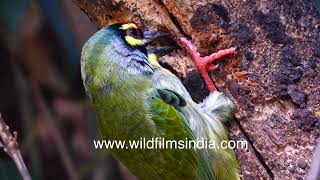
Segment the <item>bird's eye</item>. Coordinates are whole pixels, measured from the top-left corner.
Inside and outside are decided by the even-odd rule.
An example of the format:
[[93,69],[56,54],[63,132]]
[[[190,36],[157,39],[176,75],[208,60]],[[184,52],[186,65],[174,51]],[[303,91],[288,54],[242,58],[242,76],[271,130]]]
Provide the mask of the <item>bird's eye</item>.
[[137,39],[142,39],[143,38],[143,34],[141,30],[139,29],[133,28],[131,28],[126,31],[126,35],[130,36]]

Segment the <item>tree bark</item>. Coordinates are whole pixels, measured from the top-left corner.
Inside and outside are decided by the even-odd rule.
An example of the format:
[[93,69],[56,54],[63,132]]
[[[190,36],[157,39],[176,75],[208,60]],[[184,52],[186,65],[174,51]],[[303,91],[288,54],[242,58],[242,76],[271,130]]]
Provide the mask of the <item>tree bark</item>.
[[[176,41],[179,37],[188,36],[197,46],[202,55],[207,55],[212,52],[235,45],[240,45],[240,50],[236,55],[220,61],[220,68],[211,75],[218,89],[226,94],[236,104],[235,120],[230,123],[230,139],[250,141],[250,148],[246,150],[236,149],[237,157],[240,163],[243,179],[302,179],[306,174],[309,168],[316,140],[320,133],[320,64],[320,14],[313,0],[263,0],[259,1],[247,0],[236,0],[232,1],[220,0],[202,0],[198,1],[185,0],[73,0],[80,7],[99,28],[114,22],[123,21],[134,21],[139,23],[147,29],[155,29],[170,32],[172,40],[167,42]],[[161,63],[179,76],[196,101],[201,101],[208,93],[190,58],[182,48],[161,58]]]

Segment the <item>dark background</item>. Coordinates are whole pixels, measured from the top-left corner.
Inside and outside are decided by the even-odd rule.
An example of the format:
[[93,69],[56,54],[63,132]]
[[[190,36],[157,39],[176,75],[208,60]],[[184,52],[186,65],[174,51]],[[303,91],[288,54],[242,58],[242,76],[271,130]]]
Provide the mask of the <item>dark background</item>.
[[[71,1],[64,1],[40,0],[36,1],[26,0],[5,0],[0,2],[0,93],[0,113],[12,130],[18,131],[20,150],[33,179],[69,179],[73,178],[86,179],[121,179],[120,172],[116,161],[103,155],[102,152],[93,149],[92,141],[97,135],[95,124],[94,112],[91,110],[85,94],[80,75],[80,54],[82,46],[91,35],[97,31],[96,27],[82,11]],[[0,180],[6,180],[21,179],[12,160],[0,148]]]

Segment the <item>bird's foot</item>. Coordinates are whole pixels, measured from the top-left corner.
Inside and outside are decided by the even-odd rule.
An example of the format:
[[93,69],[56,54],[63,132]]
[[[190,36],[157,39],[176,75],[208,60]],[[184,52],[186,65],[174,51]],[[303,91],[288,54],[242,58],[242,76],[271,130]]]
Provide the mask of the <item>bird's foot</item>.
[[220,50],[219,51],[208,56],[202,57],[200,57],[200,53],[198,52],[196,47],[192,44],[192,42],[188,40],[184,37],[180,38],[180,41],[186,49],[188,53],[190,53],[191,56],[197,68],[210,92],[214,92],[215,91],[215,87],[213,82],[210,78],[208,72],[208,71],[212,71],[216,69],[218,66],[211,63],[214,61],[223,57],[234,53],[238,48],[239,47],[233,47],[228,49]]

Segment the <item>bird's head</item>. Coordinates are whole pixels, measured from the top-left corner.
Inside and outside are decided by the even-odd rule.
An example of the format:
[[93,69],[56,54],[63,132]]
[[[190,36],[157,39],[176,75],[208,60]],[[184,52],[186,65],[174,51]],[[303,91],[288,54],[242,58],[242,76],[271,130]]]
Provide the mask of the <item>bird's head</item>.
[[143,31],[137,24],[130,22],[126,23],[118,23],[111,25],[107,26],[100,30],[91,37],[84,46],[82,52],[82,63],[88,61],[97,61],[91,63],[101,66],[104,62],[108,65],[112,64],[124,69],[127,72],[131,74],[140,74],[145,75],[149,74],[153,72],[154,65],[152,61],[148,56],[148,52],[146,46],[154,40],[160,37],[167,35],[167,33],[156,31]]

